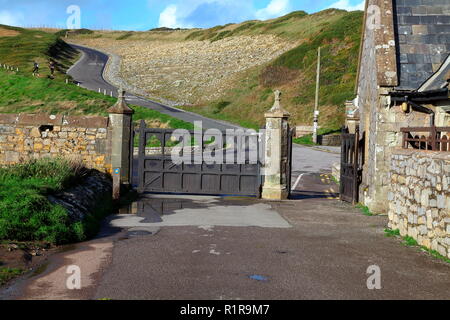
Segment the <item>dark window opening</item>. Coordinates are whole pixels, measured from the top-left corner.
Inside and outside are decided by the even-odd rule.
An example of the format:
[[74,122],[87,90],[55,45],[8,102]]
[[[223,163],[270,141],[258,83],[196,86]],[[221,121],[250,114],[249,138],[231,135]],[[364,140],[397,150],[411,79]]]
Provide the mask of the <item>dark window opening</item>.
[[42,132],[46,132],[48,131],[50,132],[54,130],[54,126],[52,125],[43,125],[39,127],[39,130],[42,134]]

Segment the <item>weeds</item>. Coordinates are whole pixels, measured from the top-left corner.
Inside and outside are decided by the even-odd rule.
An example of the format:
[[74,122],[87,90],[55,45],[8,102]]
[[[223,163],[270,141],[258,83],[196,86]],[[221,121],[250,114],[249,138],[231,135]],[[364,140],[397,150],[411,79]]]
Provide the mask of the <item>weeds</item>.
[[24,270],[17,268],[0,268],[0,286],[1,286],[5,284],[14,278],[23,274],[24,272]]
[[360,209],[362,211],[363,215],[368,216],[374,216],[374,215],[367,206],[366,206],[362,204],[358,204],[357,206],[356,204],[356,208]]
[[410,236],[406,236],[402,237],[400,231],[400,230],[385,229],[384,231],[386,237],[392,237],[401,238],[402,240],[402,244],[409,247],[420,247],[422,251],[423,251],[438,259],[443,261],[447,263],[450,263],[450,259],[442,255],[438,252],[435,250],[433,250],[424,246],[420,246],[416,240]]

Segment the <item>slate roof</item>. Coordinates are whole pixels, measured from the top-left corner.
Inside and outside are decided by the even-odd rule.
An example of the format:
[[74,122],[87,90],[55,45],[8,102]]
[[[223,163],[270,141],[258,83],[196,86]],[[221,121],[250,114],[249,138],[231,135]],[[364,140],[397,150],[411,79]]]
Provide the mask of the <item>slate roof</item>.
[[[417,90],[440,69],[442,65],[450,55],[450,0],[394,0],[394,7],[396,11],[394,15],[394,23],[398,38],[399,45],[397,52],[399,79],[399,83],[398,90]],[[439,89],[436,87],[441,86],[442,81],[434,81],[428,89]],[[446,77],[446,71],[441,75]]]

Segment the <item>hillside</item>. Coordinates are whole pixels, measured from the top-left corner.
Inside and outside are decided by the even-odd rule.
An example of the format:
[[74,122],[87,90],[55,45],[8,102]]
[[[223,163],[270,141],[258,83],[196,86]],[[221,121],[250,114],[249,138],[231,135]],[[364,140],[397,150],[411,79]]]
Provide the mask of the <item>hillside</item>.
[[314,96],[317,49],[321,45],[322,51],[321,125],[330,128],[338,128],[343,122],[345,100],[352,98],[356,74],[363,13],[331,9],[310,15],[302,11],[294,12],[283,17],[266,21],[249,21],[239,24],[231,24],[204,30],[166,30],[142,32],[96,32],[70,36],[69,40],[120,55],[122,59],[122,76],[130,83],[143,89],[151,96],[157,96],[178,102],[182,108],[216,118],[232,121],[250,127],[259,127],[263,122],[263,115],[273,102],[272,89],[283,90],[283,105],[291,112],[293,124],[311,124]]
[[[18,28],[0,25],[0,64],[14,67],[14,71],[0,69],[0,113],[43,113],[52,114],[57,113],[71,115],[107,115],[106,110],[114,104],[116,99],[78,87],[72,83],[66,84],[66,79],[70,78],[66,73],[67,69],[78,59],[78,53],[74,50],[56,34],[48,32]],[[142,107],[133,106],[136,112],[134,120],[148,119],[150,126],[152,122],[165,126],[176,128],[194,128],[190,124]],[[47,64],[50,59],[56,62],[55,80],[49,78],[50,72]],[[41,67],[40,77],[32,77],[33,61],[39,62]]]

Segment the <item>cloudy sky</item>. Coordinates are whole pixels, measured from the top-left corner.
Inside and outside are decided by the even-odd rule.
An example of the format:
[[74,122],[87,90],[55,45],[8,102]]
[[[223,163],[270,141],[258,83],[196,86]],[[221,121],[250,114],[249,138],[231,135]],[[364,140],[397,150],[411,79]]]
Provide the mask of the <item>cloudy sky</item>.
[[229,23],[236,23],[253,19],[268,19],[280,16],[295,10],[303,10],[309,13],[316,12],[328,8],[337,8],[349,10],[363,10],[364,0],[134,0],[130,1],[120,0],[0,0],[0,24],[23,26],[43,26],[65,27],[70,14],[67,13],[67,8],[72,5],[79,6],[81,13],[81,27],[126,30],[146,30],[157,27],[199,27],[204,28]]

